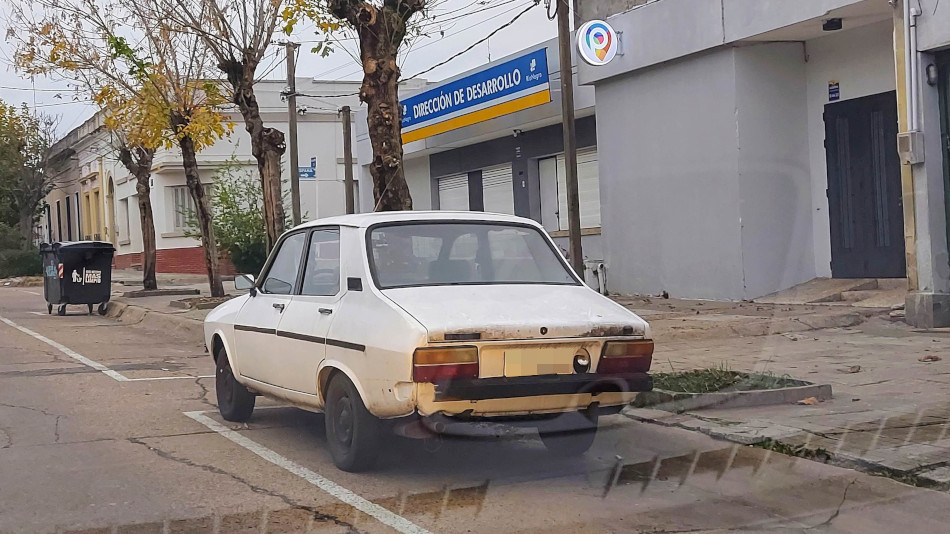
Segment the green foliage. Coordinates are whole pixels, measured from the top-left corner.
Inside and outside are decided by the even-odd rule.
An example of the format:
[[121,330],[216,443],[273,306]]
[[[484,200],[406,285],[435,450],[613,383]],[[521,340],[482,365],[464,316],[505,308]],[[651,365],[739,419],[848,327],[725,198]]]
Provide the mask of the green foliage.
[[21,235],[26,235],[39,216],[43,207],[43,200],[53,187],[53,183],[45,171],[45,157],[51,143],[54,129],[52,118],[34,115],[25,104],[18,107],[0,102],[0,220],[8,225],[21,224],[29,226],[20,230]]
[[0,250],[0,278],[16,277],[21,276],[34,276],[42,274],[42,262],[38,249],[9,249],[7,250]]
[[[219,250],[228,253],[233,264],[240,273],[256,274],[260,272],[267,258],[266,231],[263,210],[263,193],[260,179],[253,171],[253,167],[244,166],[232,159],[229,163],[219,168],[215,173],[210,201],[214,231]],[[191,237],[200,238],[193,216],[189,215],[187,234]],[[285,223],[285,227],[293,226],[289,218]],[[285,209],[285,213],[289,213],[290,209]]]
[[0,278],[38,275],[42,273],[42,264],[38,249],[25,248],[19,233],[11,226],[0,222]]

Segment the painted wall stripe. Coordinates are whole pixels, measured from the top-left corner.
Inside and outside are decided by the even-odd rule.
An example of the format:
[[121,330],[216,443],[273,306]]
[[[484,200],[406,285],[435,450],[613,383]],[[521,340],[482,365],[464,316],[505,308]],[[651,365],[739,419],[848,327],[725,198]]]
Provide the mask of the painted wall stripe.
[[376,519],[382,523],[402,533],[411,534],[431,534],[427,530],[415,524],[409,520],[383,507],[378,505],[318,474],[280,455],[274,451],[228,428],[207,416],[201,410],[192,412],[184,412],[185,415],[236,444],[252,452],[267,461],[282,468],[303,479],[342,502]]

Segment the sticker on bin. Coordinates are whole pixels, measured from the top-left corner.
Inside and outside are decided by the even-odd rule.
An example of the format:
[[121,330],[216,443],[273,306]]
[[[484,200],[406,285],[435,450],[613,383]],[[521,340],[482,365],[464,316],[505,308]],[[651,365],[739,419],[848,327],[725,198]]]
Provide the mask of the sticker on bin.
[[74,283],[82,283],[83,285],[90,284],[98,284],[102,283],[102,274],[101,270],[88,270],[84,268],[81,275],[77,270],[73,271],[71,276]]

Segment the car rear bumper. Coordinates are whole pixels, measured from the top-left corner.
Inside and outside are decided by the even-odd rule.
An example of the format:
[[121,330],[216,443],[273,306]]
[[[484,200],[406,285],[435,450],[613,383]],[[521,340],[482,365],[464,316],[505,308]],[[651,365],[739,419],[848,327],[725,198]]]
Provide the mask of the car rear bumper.
[[417,412],[425,416],[441,413],[450,416],[459,415],[491,417],[557,413],[587,409],[594,405],[599,407],[622,406],[632,401],[638,393],[652,390],[652,380],[647,373],[631,373],[619,375],[561,375],[460,380],[436,384],[419,384],[417,395]]
[[647,373],[629,373],[613,375],[579,374],[516,377],[506,377],[454,380],[436,384],[434,401],[468,400],[473,401],[491,399],[516,398],[549,395],[597,394],[607,392],[640,392],[652,390],[652,379]]

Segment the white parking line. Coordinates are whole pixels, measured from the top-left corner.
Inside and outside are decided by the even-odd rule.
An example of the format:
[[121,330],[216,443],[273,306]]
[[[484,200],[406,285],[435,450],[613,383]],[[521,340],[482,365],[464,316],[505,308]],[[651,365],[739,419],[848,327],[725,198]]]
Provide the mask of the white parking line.
[[189,379],[193,380],[201,378],[214,378],[214,375],[189,376],[171,376],[136,378],[130,378],[80,354],[59,343],[25,327],[19,325],[4,317],[0,316],[0,321],[34,338],[55,348],[65,355],[110,377],[117,381],[124,382],[149,381],[181,379]]
[[118,381],[130,381],[127,377],[99,363],[89,359],[73,351],[67,347],[40,334],[17,324],[10,320],[0,316],[0,321],[26,334],[55,348],[67,356],[76,360],[83,364],[93,368]]
[[184,412],[184,414],[236,444],[252,452],[267,461],[284,469],[301,478],[342,502],[374,518],[399,532],[417,534],[431,534],[427,530],[417,525],[405,518],[368,500],[324,477],[280,455],[274,451],[246,437],[235,431],[229,429],[207,416],[201,410],[192,412]]

